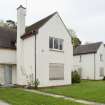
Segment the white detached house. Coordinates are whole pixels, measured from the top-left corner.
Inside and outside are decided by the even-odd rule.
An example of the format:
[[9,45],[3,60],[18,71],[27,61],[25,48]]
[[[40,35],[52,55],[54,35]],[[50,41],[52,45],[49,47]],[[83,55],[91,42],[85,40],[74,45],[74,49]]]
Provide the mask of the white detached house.
[[71,84],[71,73],[73,61],[73,50],[71,41],[71,37],[68,32],[66,27],[63,22],[58,13],[56,12],[41,20],[26,28],[25,25],[25,20],[26,10],[24,7],[20,6],[17,10],[17,73],[15,74],[17,78],[17,80],[16,84],[23,85],[27,85],[27,81],[33,81],[37,79],[40,81],[40,87],[50,86],[54,86],[65,85]]
[[78,71],[80,74],[82,79],[98,80],[103,79],[103,78],[105,75],[105,48],[103,42],[95,42],[97,43],[92,43],[85,45],[81,45],[73,49],[75,50],[73,51],[74,59],[73,70],[78,70]]

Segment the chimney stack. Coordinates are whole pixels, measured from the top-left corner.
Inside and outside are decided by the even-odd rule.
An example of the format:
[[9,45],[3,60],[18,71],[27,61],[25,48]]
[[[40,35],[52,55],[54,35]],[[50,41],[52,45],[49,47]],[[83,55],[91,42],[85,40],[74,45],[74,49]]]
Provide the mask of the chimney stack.
[[21,4],[17,9],[17,84],[21,84],[19,85],[23,84],[24,80],[23,82],[24,79],[21,72],[22,72],[23,64],[23,55],[24,57],[23,52],[23,39],[22,41],[21,37],[25,32],[25,20],[26,12],[26,8],[24,8]]
[[17,32],[18,36],[22,36],[25,32],[25,20],[26,12],[26,8],[24,8],[21,4],[17,9]]

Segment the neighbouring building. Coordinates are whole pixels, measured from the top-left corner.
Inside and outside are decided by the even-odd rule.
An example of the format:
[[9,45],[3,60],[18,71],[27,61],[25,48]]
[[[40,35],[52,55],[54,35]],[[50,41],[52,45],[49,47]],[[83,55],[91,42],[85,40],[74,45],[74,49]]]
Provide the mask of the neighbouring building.
[[73,70],[78,70],[79,74],[80,74],[82,79],[98,80],[103,79],[103,78],[105,75],[105,50],[104,43],[102,42],[95,42],[97,43],[92,43],[84,45],[79,45],[78,47],[74,48],[73,55],[74,55],[74,59]]
[[11,30],[7,28],[1,27],[0,28],[0,84],[16,84],[16,45],[15,47],[16,39],[16,30]]

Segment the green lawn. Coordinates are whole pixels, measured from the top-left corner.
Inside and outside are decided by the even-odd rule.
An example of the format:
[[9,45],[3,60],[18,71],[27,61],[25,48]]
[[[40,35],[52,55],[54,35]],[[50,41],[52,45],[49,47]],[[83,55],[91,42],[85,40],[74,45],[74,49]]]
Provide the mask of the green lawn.
[[2,100],[7,102],[11,104],[12,105],[82,105],[84,104],[80,104],[65,100],[61,99],[59,99],[47,96],[39,95],[34,93],[23,91],[22,89],[10,88],[0,88],[0,100]]
[[79,84],[75,84],[70,86],[59,87],[49,88],[41,89],[41,91],[52,93],[57,94],[68,96],[73,97],[79,99],[83,99],[93,101],[104,103],[105,103],[105,81],[83,81]]

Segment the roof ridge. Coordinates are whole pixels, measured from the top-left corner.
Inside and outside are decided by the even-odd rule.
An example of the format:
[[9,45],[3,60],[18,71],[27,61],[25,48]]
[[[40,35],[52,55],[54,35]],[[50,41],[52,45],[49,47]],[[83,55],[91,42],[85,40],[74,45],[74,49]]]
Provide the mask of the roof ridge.
[[[52,17],[59,12],[57,12],[57,11],[43,18],[38,21],[27,27],[26,28],[26,32],[28,32],[32,30],[34,29],[32,28],[38,28],[38,29],[42,26]],[[41,24],[37,27],[35,27],[35,25],[39,25],[37,24]]]
[[96,53],[100,46],[103,42],[94,42],[96,43],[92,43],[85,45],[80,45],[73,49],[73,51],[74,55],[87,54],[92,53]]
[[100,42],[96,42],[85,44],[79,46],[91,45],[93,44],[104,43],[102,41],[98,41]]

